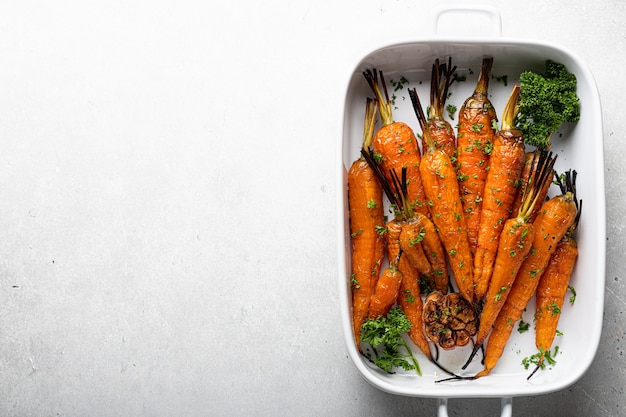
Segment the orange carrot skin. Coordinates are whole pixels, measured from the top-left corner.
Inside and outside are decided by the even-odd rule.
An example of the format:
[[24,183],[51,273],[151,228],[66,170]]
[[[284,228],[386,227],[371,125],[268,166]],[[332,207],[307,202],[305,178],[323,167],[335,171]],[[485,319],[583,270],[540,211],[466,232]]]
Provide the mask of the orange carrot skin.
[[505,130],[498,133],[495,138],[490,158],[490,166],[486,180],[485,185],[478,237],[478,243],[474,259],[474,265],[475,301],[481,302],[486,293],[492,273],[497,251],[499,237],[506,220],[511,217],[511,208],[517,193],[517,186],[519,182],[525,159],[525,150],[520,131],[515,130]]
[[400,234],[402,231],[402,222],[395,219],[387,222],[385,236],[385,245],[387,249],[387,255],[391,263],[378,280],[370,305],[368,317],[375,319],[388,313],[396,302],[400,293],[403,277],[403,269],[409,273],[413,273],[407,260],[403,254],[398,261],[398,255],[400,252]]
[[540,351],[548,351],[551,347],[555,336],[560,315],[560,311],[563,306],[565,297],[578,254],[577,241],[567,234],[559,243],[555,251],[552,255],[544,273],[541,277],[537,288],[536,299],[536,346]]
[[402,122],[394,122],[380,128],[375,134],[372,145],[375,155],[382,160],[380,164],[390,184],[394,183],[389,172],[394,169],[396,173],[400,173],[403,167],[407,167],[407,187],[409,200],[415,211],[428,216],[429,214],[428,208],[424,203],[425,197],[419,170],[421,158],[421,152],[419,148],[417,139],[412,129],[406,124]]
[[564,236],[576,217],[576,207],[571,193],[567,193],[545,201],[533,224],[535,231],[531,251],[520,268],[506,300],[495,322],[487,344],[484,361],[485,368],[476,377],[487,375],[495,366],[501,356],[515,324],[521,317],[525,308],[537,289],[538,284],[552,254],[556,250],[557,244]]
[[478,232],[484,186],[486,179],[491,149],[496,133],[493,126],[498,119],[494,108],[487,96],[488,75],[491,65],[489,66],[486,74],[482,74],[475,92],[464,102],[459,111],[459,123],[457,139],[457,163],[460,189],[472,253],[475,252],[478,242]]
[[399,269],[394,265],[389,265],[383,272],[377,282],[376,288],[371,300],[368,314],[368,318],[376,319],[377,318],[386,315],[395,303],[399,293],[403,277]]
[[[525,156],[525,160],[524,164],[518,185],[518,189],[517,194],[512,207],[512,214],[515,215],[517,214],[521,206],[522,202],[526,189],[526,184],[530,185],[528,180],[532,169],[534,152],[526,152]],[[541,202],[544,200],[537,200]]]
[[424,326],[422,317],[423,305],[420,294],[419,279],[419,273],[408,261],[403,254],[400,259],[398,267],[402,274],[402,280],[398,296],[397,301],[404,313],[412,324],[412,326],[408,333],[409,337],[418,348],[429,358],[431,357],[430,348],[424,332]]
[[430,266],[430,272],[419,271],[427,276],[430,288],[434,291],[438,291],[445,295],[448,291],[449,283],[448,268],[446,260],[445,250],[442,244],[434,224],[428,217],[418,214],[411,221],[412,227],[404,227],[401,234],[401,244],[404,248],[406,245],[421,239],[420,244]]
[[373,171],[364,159],[357,159],[352,165],[348,173],[348,190],[350,226],[352,245],[352,288],[353,324],[356,346],[360,351],[360,329],[367,316],[371,299],[380,271],[381,265],[384,255],[384,240],[376,228],[384,226],[383,190]]
[[[427,126],[436,149],[442,149],[451,159],[456,158],[457,141],[455,133],[450,123],[446,120],[439,118],[432,118],[427,122]],[[429,146],[424,136],[422,136],[422,149],[428,149]]]
[[379,278],[370,303],[370,308],[368,314],[368,318],[377,318],[382,315],[386,315],[393,305],[396,303],[402,281],[402,273],[399,267],[397,260],[400,249],[399,238],[402,228],[402,223],[396,219],[392,219],[385,226],[384,240],[388,258],[390,261],[390,265]]
[[403,223],[400,238],[400,245],[403,251],[403,255],[416,270],[425,275],[430,275],[432,271],[432,268],[421,243],[424,232],[422,232],[422,227],[414,218],[408,221]]
[[493,273],[480,317],[480,324],[476,340],[476,345],[480,345],[486,340],[497,317],[508,296],[509,291],[524,260],[530,251],[534,237],[534,229],[532,223],[527,223],[522,217],[507,219],[501,234]]
[[432,220],[438,230],[439,236],[448,256],[451,270],[454,274],[458,290],[467,301],[472,302],[474,292],[472,270],[472,260],[464,217],[462,213],[462,204],[460,199],[458,182],[449,157],[441,150],[432,149],[425,154],[420,165],[420,170],[428,205],[431,211]]

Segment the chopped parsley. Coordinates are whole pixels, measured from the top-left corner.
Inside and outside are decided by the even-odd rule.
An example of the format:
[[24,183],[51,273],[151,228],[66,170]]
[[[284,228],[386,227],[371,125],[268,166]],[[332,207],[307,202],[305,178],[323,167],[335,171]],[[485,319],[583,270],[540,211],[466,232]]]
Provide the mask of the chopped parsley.
[[394,368],[402,368],[407,371],[414,370],[421,376],[421,370],[418,362],[402,335],[406,333],[411,329],[412,325],[400,307],[396,306],[390,310],[386,316],[381,316],[376,319],[367,319],[361,328],[362,333],[361,340],[365,343],[369,344],[373,351],[373,357],[371,357],[371,353],[367,353],[368,357],[373,361],[375,365],[389,373],[392,373]]
[[518,326],[518,331],[519,333],[523,333],[529,330],[530,328],[530,323],[525,322],[523,319],[521,319]]
[[558,355],[560,347],[556,346],[553,352],[549,350],[544,350],[542,349],[538,352],[530,356],[523,359],[522,364],[527,371],[531,364],[537,366],[542,370],[544,370],[546,366],[546,361],[548,365],[553,366],[557,363],[554,358]]
[[457,108],[455,105],[449,104],[447,105],[446,106],[446,110],[448,113],[449,118],[452,120],[454,120],[454,114],[456,113],[457,109]]
[[576,291],[574,287],[570,285],[568,285],[568,288],[572,294],[573,295],[569,298],[569,302],[572,304],[575,302],[576,298]]

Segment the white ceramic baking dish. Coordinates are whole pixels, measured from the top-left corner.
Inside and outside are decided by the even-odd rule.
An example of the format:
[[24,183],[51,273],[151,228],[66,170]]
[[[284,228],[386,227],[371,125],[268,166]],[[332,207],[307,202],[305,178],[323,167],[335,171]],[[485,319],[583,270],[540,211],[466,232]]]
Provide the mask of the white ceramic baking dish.
[[[587,66],[571,52],[550,43],[501,38],[501,17],[496,9],[481,7],[438,10],[434,17],[434,35],[430,38],[377,46],[364,56],[348,74],[341,116],[343,121],[339,131],[338,191],[339,289],[342,324],[349,356],[365,379],[383,391],[400,395],[439,398],[439,416],[447,415],[447,398],[502,397],[502,415],[511,414],[511,397],[542,394],[560,390],[576,382],[585,372],[593,361],[600,338],[604,300],[605,258],[605,208],[603,154],[603,131],[600,99],[594,79]],[[483,56],[492,56],[494,61],[489,91],[492,102],[500,115],[513,85],[523,70],[543,71],[547,58],[562,63],[578,78],[578,93],[581,103],[581,120],[575,124],[564,126],[553,138],[553,150],[559,154],[556,167],[559,173],[571,168],[577,170],[577,194],[585,203],[578,231],[579,256],[571,282],[577,293],[575,304],[565,303],[559,325],[562,335],[554,340],[560,349],[556,365],[538,373],[527,381],[528,371],[521,366],[522,359],[535,353],[534,329],[522,334],[514,331],[501,359],[490,375],[479,380],[438,383],[445,375],[422,357],[423,376],[401,371],[394,374],[387,374],[374,366],[355,349],[351,327],[350,267],[351,256],[346,186],[347,169],[358,156],[362,137],[365,98],[372,95],[362,74],[363,70],[375,68],[383,71],[388,84],[404,76],[409,82],[408,87],[417,89],[423,102],[427,102],[431,67],[436,57],[444,60],[451,57],[459,75],[467,75],[467,82],[454,82],[448,103],[459,106],[473,92]],[[471,12],[487,22],[491,35],[471,38],[441,35],[441,19],[452,18]],[[406,88],[395,92],[394,120],[407,122],[416,132],[420,132]],[[452,369],[458,370],[469,354],[470,346],[441,354],[441,362]],[[463,374],[472,375],[481,369],[480,360],[475,360]],[[523,318],[528,324],[533,322],[534,298]],[[559,194],[555,188],[550,195]],[[501,76],[506,76],[506,86]]]

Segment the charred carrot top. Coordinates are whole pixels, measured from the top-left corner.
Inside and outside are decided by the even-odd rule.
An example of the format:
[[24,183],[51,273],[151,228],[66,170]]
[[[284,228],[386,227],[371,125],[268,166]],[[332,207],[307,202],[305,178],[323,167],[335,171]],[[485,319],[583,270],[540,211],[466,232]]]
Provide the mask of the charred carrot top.
[[567,192],[551,199],[544,203],[533,223],[535,233],[531,250],[527,258],[523,261],[507,298],[495,321],[493,329],[488,339],[484,362],[486,367],[476,377],[486,376],[494,368],[502,353],[515,323],[520,319],[525,308],[535,292],[540,279],[558,243],[563,237],[575,219],[577,210],[573,190],[568,190]]
[[518,130],[512,128],[517,112],[517,100],[519,96],[520,88],[517,84],[513,89],[506,104],[503,114],[502,128],[494,138],[493,149],[490,156],[490,168],[486,177],[481,214],[478,232],[478,239],[474,262],[475,301],[478,303],[482,302],[488,288],[498,247],[498,239],[506,221],[511,217],[511,209],[517,192],[517,188],[525,160],[525,150],[521,134]]
[[[526,188],[532,186],[532,181],[528,181],[533,163],[538,162],[533,159],[534,152],[527,152],[526,154],[524,167],[520,179],[520,184],[515,201],[512,207],[512,213],[517,213],[520,207]],[[546,198],[552,181],[546,183],[539,193],[538,197],[538,201],[543,202]],[[537,204],[534,211],[528,215],[531,221],[534,219],[541,205]],[[551,150],[548,146],[545,150]],[[550,173],[551,178],[554,176]]]
[[556,158],[545,151],[534,153],[534,159],[538,162],[533,164],[533,169],[530,175],[534,185],[528,189],[520,209],[516,217],[507,220],[499,238],[499,244],[493,272],[483,307],[480,316],[480,323],[474,348],[468,360],[462,369],[467,367],[488,336],[499,312],[506,300],[511,287],[522,263],[530,251],[535,232],[532,224],[529,220],[529,215],[533,210],[534,206],[541,204],[539,192],[545,183],[551,181],[552,168]]
[[407,171],[407,184],[410,203],[413,210],[428,216],[429,212],[424,203],[424,192],[419,170],[421,155],[417,139],[412,129],[406,123],[394,121],[390,101],[382,72],[374,70],[368,70],[363,73],[365,78],[378,100],[379,110],[381,117],[382,126],[376,133],[373,140],[373,147],[375,158],[380,165],[388,182],[393,183],[390,175],[391,171],[401,172],[404,167]]
[[[420,127],[424,130],[428,130],[436,148],[441,149],[452,159],[456,156],[456,138],[454,130],[449,122],[444,119],[444,110],[449,88],[453,82],[453,75],[457,67],[452,65],[451,57],[447,63],[440,64],[438,58],[432,68],[430,95],[430,105],[428,109],[428,117],[425,121],[425,125]],[[426,139],[422,136],[422,149],[426,149],[428,145]]]
[[[577,242],[574,236],[575,231],[579,223],[582,210],[582,201],[575,198],[578,208],[574,222],[568,229],[566,234],[558,244],[555,251],[552,255],[544,273],[540,278],[536,294],[536,311],[535,315],[536,345],[538,351],[537,368],[528,376],[529,380],[538,369],[543,369],[546,356],[550,350],[557,332],[557,327],[572,273],[578,256]],[[569,189],[575,191],[575,182],[576,172],[567,171],[564,178],[556,177],[563,193]]]
[[493,58],[487,57],[482,60],[481,70],[474,93],[465,100],[459,111],[459,118],[457,144],[457,168],[464,213],[468,229],[471,251],[475,253],[478,242],[478,235],[480,216],[482,206],[484,185],[489,167],[489,158],[497,129],[497,117],[496,112],[488,97],[488,85],[493,62]]
[[[462,211],[462,206],[457,178],[451,160],[443,150],[437,148],[427,129],[423,133],[427,146],[420,168],[425,193],[433,222],[438,230],[440,238],[447,253],[451,269],[454,274],[458,290],[467,301],[472,302],[474,293],[472,272],[473,262],[469,246],[465,221]],[[422,111],[415,89],[409,91],[418,120]]]
[[[383,195],[382,187],[375,174],[363,156],[353,162],[348,173],[348,192],[350,227],[352,246],[352,269],[351,280],[353,312],[353,327],[357,349],[361,350],[360,345],[360,329],[367,316],[372,295],[377,282],[384,254],[384,244],[383,239],[378,229],[384,226]],[[376,102],[368,98],[366,108],[362,149],[366,150],[370,148],[376,117]]]

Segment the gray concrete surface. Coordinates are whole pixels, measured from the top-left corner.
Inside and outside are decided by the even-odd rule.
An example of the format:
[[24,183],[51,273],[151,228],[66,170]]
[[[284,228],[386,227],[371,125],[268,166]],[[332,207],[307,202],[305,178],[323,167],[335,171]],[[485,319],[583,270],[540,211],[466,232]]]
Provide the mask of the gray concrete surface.
[[[430,34],[433,4],[406,0],[387,1],[153,2],[49,2],[35,1],[4,3],[0,17],[0,406],[1,416],[365,416],[436,415],[436,400],[387,395],[363,381],[348,358],[340,324],[337,289],[335,155],[344,74],[372,45]],[[602,340],[593,365],[578,383],[558,393],[513,399],[514,416],[625,416],[624,376],[625,242],[624,88],[626,3],[618,0],[591,3],[577,0],[502,2],[476,1],[499,8],[504,36],[548,41],[575,51],[595,74],[603,105],[604,138],[590,138],[590,146],[605,146],[608,227],[606,277],[606,292]],[[451,416],[498,416],[498,399],[452,399],[448,408]]]

